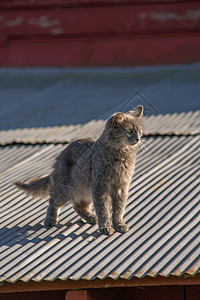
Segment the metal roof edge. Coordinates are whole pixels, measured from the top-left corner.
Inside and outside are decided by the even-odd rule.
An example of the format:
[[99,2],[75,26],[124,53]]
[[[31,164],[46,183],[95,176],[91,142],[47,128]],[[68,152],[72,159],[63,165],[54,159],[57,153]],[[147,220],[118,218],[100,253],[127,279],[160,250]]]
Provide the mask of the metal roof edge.
[[[53,126],[33,128],[28,128],[8,130],[4,130],[0,131],[0,146],[6,146],[18,144],[30,145],[41,144],[64,144],[69,143],[75,139],[79,138],[86,137],[98,138],[102,131],[105,125],[106,120],[100,119],[102,120],[92,120],[84,124],[72,125]],[[185,113],[163,114],[148,116],[144,116],[143,120],[144,132],[144,136],[195,136],[200,134],[199,128],[199,124],[200,110],[197,110],[193,112],[192,111]],[[188,123],[187,128],[183,127]]]
[[102,288],[123,287],[127,287],[150,286],[155,286],[178,285],[200,285],[200,273],[195,275],[184,275],[180,277],[172,275],[166,278],[161,276],[154,277],[146,276],[142,278],[133,277],[129,280],[123,279],[119,279],[115,280],[111,278],[90,280],[73,280],[69,279],[65,281],[58,279],[52,282],[44,280],[40,282],[31,281],[27,282],[19,281],[15,283],[11,283],[5,282],[0,287],[0,293],[22,292],[39,291],[55,290],[78,289]]

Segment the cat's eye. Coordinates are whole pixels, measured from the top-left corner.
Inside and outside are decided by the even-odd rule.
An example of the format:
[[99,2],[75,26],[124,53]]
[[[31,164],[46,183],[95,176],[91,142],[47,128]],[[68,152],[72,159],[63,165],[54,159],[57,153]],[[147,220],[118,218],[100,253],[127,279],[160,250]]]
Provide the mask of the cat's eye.
[[129,133],[132,133],[132,129],[127,129],[128,134]]

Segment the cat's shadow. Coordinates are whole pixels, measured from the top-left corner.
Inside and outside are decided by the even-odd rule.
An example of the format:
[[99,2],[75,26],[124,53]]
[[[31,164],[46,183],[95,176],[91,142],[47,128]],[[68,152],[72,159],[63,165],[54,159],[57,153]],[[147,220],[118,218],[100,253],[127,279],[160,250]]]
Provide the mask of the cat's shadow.
[[[54,239],[58,239],[61,241],[65,240],[69,243],[69,237],[73,242],[78,237],[89,242],[98,238],[100,234],[97,229],[90,233],[83,229],[80,233],[81,226],[82,228],[86,223],[81,220],[78,220],[72,223],[70,221],[65,224],[58,223],[53,227],[46,226],[41,223],[36,224],[32,226],[28,224],[22,227],[16,225],[11,228],[6,227],[0,228],[0,247],[6,246],[11,248],[17,244],[23,246],[31,242],[36,245],[42,241],[50,242]],[[76,230],[73,230],[72,226],[76,226]],[[80,232],[76,233],[77,229]],[[72,230],[69,229],[72,228]]]
[[[62,233],[59,233],[56,237],[62,240],[68,237],[72,238],[73,240],[77,238],[78,237],[82,237],[83,239],[87,239],[93,237],[95,239],[101,235],[98,231],[97,228],[95,231],[90,234],[87,232],[83,230],[83,231],[79,233],[73,232],[70,233],[66,235]],[[68,222],[64,225],[60,223],[59,223],[54,226],[60,230],[62,230],[64,228],[68,229],[75,225],[76,225],[80,228],[77,229],[79,229],[88,223],[86,223],[82,220],[81,219],[74,222]],[[48,228],[50,227],[46,226],[44,227]]]

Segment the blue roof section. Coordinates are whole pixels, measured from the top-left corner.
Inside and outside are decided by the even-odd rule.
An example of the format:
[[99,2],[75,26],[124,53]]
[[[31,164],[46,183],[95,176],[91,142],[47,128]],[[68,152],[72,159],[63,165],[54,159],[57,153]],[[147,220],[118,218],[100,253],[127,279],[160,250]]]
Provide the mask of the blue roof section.
[[3,68],[0,69],[0,130],[7,129],[41,127],[82,124],[94,120],[107,119],[114,111],[127,111],[131,108],[139,104],[143,104],[145,108],[145,116],[161,114],[186,112],[200,110],[200,63],[195,64],[171,66],[156,66],[128,68],[62,68],[58,69],[50,68],[17,69]]

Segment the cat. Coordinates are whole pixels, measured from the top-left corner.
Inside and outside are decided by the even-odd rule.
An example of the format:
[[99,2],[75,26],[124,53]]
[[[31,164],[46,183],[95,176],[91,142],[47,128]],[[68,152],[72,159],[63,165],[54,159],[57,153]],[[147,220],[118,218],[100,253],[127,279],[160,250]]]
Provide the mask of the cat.
[[[123,233],[129,230],[128,226],[123,222],[123,216],[127,200],[129,187],[134,170],[137,150],[142,134],[141,118],[143,113],[143,108],[140,104],[138,107],[126,113],[119,112],[112,115],[107,121],[103,132],[100,137],[96,141],[92,139],[80,139],[73,142],[66,147],[57,158],[54,165],[52,173],[48,176],[43,177],[39,179],[32,179],[28,184],[18,181],[14,183],[18,188],[33,196],[50,196],[48,209],[44,224],[48,226],[54,226],[58,221],[59,210],[68,203],[72,202],[74,208],[78,215],[89,223],[94,224],[98,223],[100,233],[110,235],[114,233],[114,230]],[[93,204],[94,210],[92,209]]]

